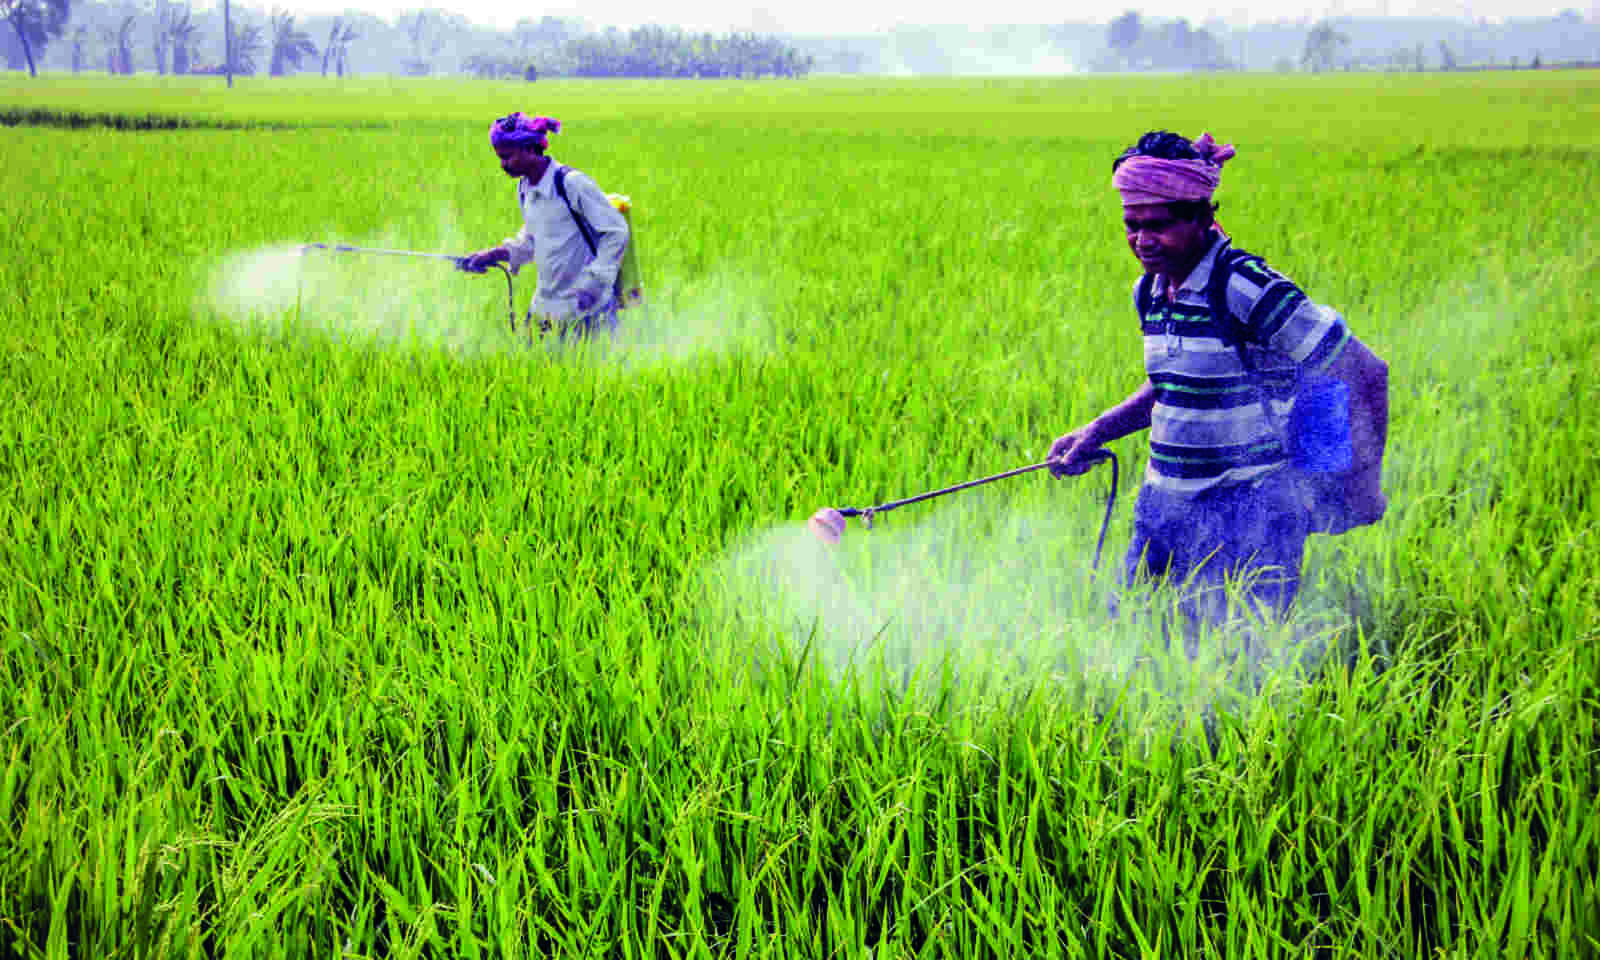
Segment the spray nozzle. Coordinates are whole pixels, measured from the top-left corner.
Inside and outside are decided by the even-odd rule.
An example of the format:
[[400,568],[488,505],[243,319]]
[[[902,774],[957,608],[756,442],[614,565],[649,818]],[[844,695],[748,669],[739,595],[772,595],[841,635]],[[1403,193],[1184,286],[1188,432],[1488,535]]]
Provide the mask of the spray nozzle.
[[840,510],[833,508],[823,508],[814,513],[808,520],[808,525],[815,535],[826,543],[833,544],[839,542],[846,528],[845,514]]

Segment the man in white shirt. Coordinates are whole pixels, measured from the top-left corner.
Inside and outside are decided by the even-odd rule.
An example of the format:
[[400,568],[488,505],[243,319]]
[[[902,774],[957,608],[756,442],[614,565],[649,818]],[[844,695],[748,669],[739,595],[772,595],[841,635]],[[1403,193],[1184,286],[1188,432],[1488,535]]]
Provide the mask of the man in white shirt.
[[500,245],[474,253],[466,259],[465,268],[478,273],[497,263],[507,263],[513,274],[530,261],[538,261],[538,290],[529,309],[530,319],[537,317],[542,330],[555,325],[564,340],[569,333],[578,338],[603,330],[614,333],[617,323],[616,279],[629,238],[628,223],[589,176],[547,157],[548,133],[560,132],[560,121],[546,117],[529,117],[516,111],[493,122],[489,139],[504,172],[518,181],[518,198],[524,221],[521,230]]

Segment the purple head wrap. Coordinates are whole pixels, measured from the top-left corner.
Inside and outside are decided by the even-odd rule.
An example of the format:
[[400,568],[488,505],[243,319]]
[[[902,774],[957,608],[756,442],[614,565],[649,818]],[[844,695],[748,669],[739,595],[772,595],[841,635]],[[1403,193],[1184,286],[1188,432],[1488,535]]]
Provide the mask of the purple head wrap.
[[498,148],[502,146],[546,148],[548,134],[560,132],[561,121],[547,117],[529,117],[519,111],[497,119],[491,124],[490,135],[491,146]]
[[1120,164],[1113,175],[1113,186],[1121,193],[1124,206],[1210,199],[1219,184],[1222,165],[1236,154],[1234,146],[1217,144],[1208,132],[1192,143],[1201,160],[1177,160],[1135,155]]

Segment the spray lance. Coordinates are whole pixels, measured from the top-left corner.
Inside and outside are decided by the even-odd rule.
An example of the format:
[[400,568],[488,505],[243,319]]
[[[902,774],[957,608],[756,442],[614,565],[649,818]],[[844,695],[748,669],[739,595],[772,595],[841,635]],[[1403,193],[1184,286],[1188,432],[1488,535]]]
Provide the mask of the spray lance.
[[[400,256],[450,261],[456,269],[470,273],[485,273],[486,269],[475,270],[469,267],[470,257],[448,254],[394,249],[361,247],[345,244],[308,243],[301,246],[300,251],[303,256],[310,251],[317,250],[341,253],[356,253],[373,255]],[[508,317],[511,331],[516,333],[516,318],[514,288],[510,270],[504,263],[495,263],[505,274],[508,287]]]
[[[1055,461],[1047,460],[1041,462],[917,495],[864,508],[849,507],[820,509],[809,518],[808,525],[814,534],[829,545],[839,542],[847,526],[846,518],[859,517],[866,528],[871,530],[874,517],[893,509],[973,487],[1035,471],[1053,465]],[[1097,569],[1114,505],[1117,489],[1119,468],[1115,454],[1101,448],[1087,455],[1089,462],[1110,461],[1112,469],[1111,481],[1106,503],[1106,508],[1095,550],[1092,569]]]

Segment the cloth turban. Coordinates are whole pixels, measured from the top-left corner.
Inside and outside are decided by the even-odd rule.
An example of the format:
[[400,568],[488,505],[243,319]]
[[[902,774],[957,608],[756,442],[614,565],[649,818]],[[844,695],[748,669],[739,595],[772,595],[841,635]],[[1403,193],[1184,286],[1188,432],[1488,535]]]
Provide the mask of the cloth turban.
[[1113,186],[1121,193],[1124,206],[1190,201],[1208,201],[1219,185],[1222,165],[1236,154],[1233,145],[1218,145],[1208,132],[1192,143],[1200,159],[1171,159],[1134,155],[1118,165],[1113,175]]
[[561,125],[559,120],[547,117],[529,117],[519,111],[497,119],[491,124],[490,139],[492,146],[531,147],[546,148],[548,134],[559,132]]

